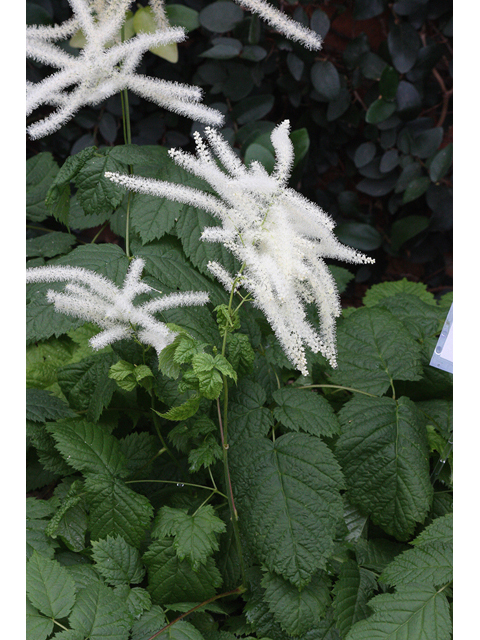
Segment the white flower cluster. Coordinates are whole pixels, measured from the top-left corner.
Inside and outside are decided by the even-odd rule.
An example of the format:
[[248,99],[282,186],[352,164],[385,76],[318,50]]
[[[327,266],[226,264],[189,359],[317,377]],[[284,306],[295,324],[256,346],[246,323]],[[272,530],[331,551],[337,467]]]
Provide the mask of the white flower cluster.
[[110,279],[82,267],[60,266],[47,266],[27,269],[26,283],[67,282],[64,292],[49,290],[46,298],[55,305],[55,310],[96,324],[104,330],[89,340],[93,349],[98,350],[115,341],[136,336],[139,341],[155,348],[158,354],[178,335],[155,318],[154,313],[182,306],[202,305],[208,302],[208,294],[203,292],[180,292],[153,299],[139,306],[133,304],[134,298],[140,294],[152,291],[151,287],[140,279],[145,262],[140,258],[135,258],[130,264],[124,282],[123,288],[119,289]]
[[[69,0],[75,16],[61,25],[27,27],[27,57],[51,66],[59,70],[40,82],[27,84],[27,115],[42,104],[50,104],[58,107],[51,115],[29,126],[27,130],[31,138],[35,139],[51,134],[72,118],[82,106],[97,104],[124,89],[128,89],[163,108],[202,122],[214,125],[222,124],[223,114],[200,103],[203,91],[197,87],[135,74],[135,70],[145,52],[151,47],[181,42],[186,38],[184,28],[163,27],[152,33],[142,33],[124,42],[110,43],[117,37],[126,18],[126,11],[132,0],[112,0],[100,2],[89,0]],[[72,55],[53,43],[71,36],[81,27],[87,42],[78,55]],[[91,12],[95,7],[99,11],[95,15]]]
[[[335,281],[323,259],[330,258],[355,263],[370,263],[374,260],[340,243],[332,232],[335,223],[321,208],[287,186],[294,157],[293,145],[289,137],[289,121],[284,121],[272,131],[271,141],[276,153],[276,163],[271,176],[258,162],[252,162],[249,168],[245,167],[235,153],[218,132],[207,128],[206,135],[211,149],[223,165],[224,171],[197,132],[196,136],[197,156],[178,150],[171,150],[170,155],[178,165],[209,183],[218,195],[214,196],[186,186],[144,178],[111,173],[104,174],[115,182],[135,191],[151,194],[203,208],[221,220],[222,226],[204,228],[202,240],[223,243],[244,265],[241,275],[228,273],[221,264],[212,262],[208,265],[211,272],[227,289],[231,289],[236,278],[251,295],[254,302],[265,314],[290,361],[304,376],[308,373],[304,347],[308,345],[315,352],[320,352],[336,367],[335,320],[341,312]],[[316,303],[321,329],[316,331],[308,321],[305,307],[306,303]]]
[[[142,33],[122,43],[119,36],[120,30],[126,19],[126,13],[133,0],[68,0],[73,10],[73,17],[59,26],[27,26],[27,57],[59,69],[39,83],[27,83],[26,111],[28,116],[41,105],[49,104],[58,108],[47,117],[29,126],[27,130],[32,140],[51,134],[72,118],[82,106],[94,105],[123,90],[128,89],[161,107],[200,122],[216,126],[222,124],[223,116],[220,112],[200,103],[203,91],[198,87],[136,74],[135,70],[145,52],[151,47],[182,42],[186,37],[184,29],[170,27],[166,18],[163,0],[149,0],[159,29],[153,33]],[[235,0],[238,4],[258,14],[286,36],[300,41],[309,48],[320,48],[321,40],[314,32],[306,28],[271,6],[263,0]],[[53,43],[70,37],[81,28],[87,42],[78,55],[72,55]]]

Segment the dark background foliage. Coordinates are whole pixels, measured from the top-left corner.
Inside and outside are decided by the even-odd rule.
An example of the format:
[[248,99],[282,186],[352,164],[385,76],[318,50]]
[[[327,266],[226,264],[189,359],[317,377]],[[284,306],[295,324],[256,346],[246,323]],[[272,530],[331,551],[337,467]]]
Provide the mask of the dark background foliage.
[[[175,65],[149,52],[144,58],[138,72],[200,86],[205,90],[204,102],[226,113],[225,136],[247,162],[259,158],[268,169],[274,163],[268,134],[281,119],[290,118],[296,152],[296,164],[290,184],[329,212],[337,222],[336,233],[341,241],[376,257],[376,264],[348,268],[356,274],[343,295],[345,305],[357,305],[367,287],[379,281],[402,279],[425,282],[431,292],[441,295],[452,290],[452,0],[385,0],[307,1],[280,0],[271,2],[322,35],[324,42],[321,52],[310,52],[272,31],[266,24],[227,0],[167,0],[167,5],[182,5],[199,13],[187,41],[179,46],[179,62]],[[96,107],[83,108],[67,125],[51,136],[27,143],[28,157],[49,150],[61,166],[67,157],[89,146],[111,146],[123,143],[120,96],[114,96]],[[162,110],[131,94],[132,143],[192,148],[192,132],[202,126]],[[26,3],[28,23],[59,23],[71,15],[67,0],[33,0]],[[36,82],[52,71],[29,61],[27,77]],[[123,239],[107,228],[97,240],[123,244]],[[97,229],[72,231],[80,240],[95,236]],[[65,230],[52,217],[40,224],[46,229]],[[30,239],[43,232],[38,227],[26,230]],[[43,115],[38,109],[31,120]]]

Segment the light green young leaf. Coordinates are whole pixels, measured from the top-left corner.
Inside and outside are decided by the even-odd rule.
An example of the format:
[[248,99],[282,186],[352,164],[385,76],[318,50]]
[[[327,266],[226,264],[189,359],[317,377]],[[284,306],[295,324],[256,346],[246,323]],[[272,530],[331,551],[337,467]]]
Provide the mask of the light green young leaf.
[[337,417],[328,401],[317,393],[307,390],[290,387],[284,387],[273,393],[273,397],[278,406],[274,408],[274,417],[289,429],[295,431],[302,431],[313,435],[329,437],[340,432],[340,425]]
[[159,536],[174,535],[174,546],[177,555],[180,560],[188,559],[194,571],[207,562],[208,558],[218,549],[218,542],[215,534],[223,532],[226,527],[224,522],[216,516],[213,507],[209,505],[203,505],[192,515],[188,515],[185,510],[162,507],[159,512],[154,522],[154,527],[152,531],[152,536]]
[[370,600],[368,606],[372,608],[374,612],[372,616],[355,624],[347,635],[345,640],[405,640],[449,640],[451,636],[451,622],[449,612],[449,607],[445,594],[427,585],[412,584],[399,589],[393,594],[381,594]]
[[91,475],[86,478],[85,488],[90,507],[90,529],[92,541],[104,538],[108,535],[120,535],[131,545],[138,548],[143,540],[147,528],[153,515],[153,509],[147,498],[133,491],[122,481],[109,475]]
[[126,542],[119,534],[117,537],[107,536],[105,539],[92,542],[92,557],[96,564],[96,568],[109,584],[114,586],[124,584],[137,583],[141,582],[145,572],[144,568],[141,562],[140,554],[138,550]]
[[332,551],[336,524],[343,515],[343,504],[340,491],[344,486],[343,477],[338,464],[329,448],[318,438],[304,434],[284,434],[274,442],[260,438],[252,438],[232,446],[230,456],[232,480],[239,512],[244,514],[242,521],[248,524],[243,532],[260,560],[265,563],[269,570],[280,574],[299,588],[307,584],[316,570],[324,567],[327,558]]
[[122,453],[117,438],[109,434],[101,427],[82,419],[66,419],[60,422],[47,424],[47,428],[55,440],[57,448],[68,463],[75,469],[88,473],[124,475],[126,471],[126,461]]
[[154,603],[161,603],[165,604],[185,601],[202,602],[215,595],[216,589],[221,585],[222,579],[212,558],[208,558],[206,564],[199,566],[198,570],[194,572],[189,562],[178,558],[174,545],[174,538],[165,538],[153,542],[143,557],[144,562],[147,566],[149,579],[148,590]]
[[428,446],[423,419],[413,403],[404,396],[397,401],[390,398],[368,398],[356,395],[340,411],[339,416],[342,427],[342,433],[336,443],[336,455],[342,467],[347,483],[347,495],[349,500],[372,518],[373,522],[398,539],[405,540],[411,536],[417,522],[423,522],[430,507],[433,493],[429,475]]
[[41,613],[50,618],[63,618],[68,616],[75,603],[75,584],[65,568],[60,565],[57,561],[46,558],[34,551],[27,564],[26,590],[30,601]]
[[81,633],[90,640],[128,640],[130,624],[127,605],[108,587],[100,582],[94,582],[86,588],[80,589],[69,619],[70,626],[74,630]]
[[367,605],[368,601],[371,597],[376,587],[376,582],[374,574],[370,571],[358,566],[354,560],[348,560],[341,565],[339,578],[335,584],[333,591],[334,598],[333,603],[334,613],[337,627],[340,631],[342,637],[344,637],[353,625],[357,622],[367,617],[371,612]]
[[338,351],[338,368],[332,371],[331,379],[334,383],[352,387],[377,395],[382,395],[387,391],[393,380],[419,380],[422,372],[420,362],[420,347],[404,327],[402,322],[386,309],[375,307],[362,307],[338,323],[337,339]]
[[316,627],[324,616],[330,601],[330,580],[325,572],[317,572],[306,586],[300,590],[282,577],[267,571],[262,580],[262,585],[265,589],[264,597],[276,621],[286,633],[292,636],[300,636]]

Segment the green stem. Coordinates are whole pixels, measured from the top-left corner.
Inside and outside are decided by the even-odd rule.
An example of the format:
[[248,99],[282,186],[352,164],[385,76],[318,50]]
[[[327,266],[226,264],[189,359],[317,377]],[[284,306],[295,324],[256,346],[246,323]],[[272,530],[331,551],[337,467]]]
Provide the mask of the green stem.
[[55,619],[54,618],[50,618],[54,624],[58,625],[58,626],[67,631],[69,630],[69,629],[60,623]]
[[[123,124],[124,144],[131,145],[131,126],[129,110],[128,90],[124,89],[121,93],[122,119]],[[130,211],[131,191],[129,191],[127,198],[126,225],[126,233],[125,238],[126,254],[128,258],[131,258],[130,249]],[[129,176],[133,172],[132,165],[128,165]]]
[[378,397],[377,395],[373,394],[354,388],[344,386],[328,384],[314,384],[310,385],[299,386],[295,388],[301,389],[324,388],[332,388],[341,390],[345,390],[353,393],[357,393],[369,396],[370,397]]
[[108,225],[109,224],[109,220],[102,225],[100,229],[91,241],[91,244],[94,244],[99,236]]
[[179,462],[167,445],[162,435],[160,427],[158,423],[158,417],[155,411],[155,398],[154,394],[150,390],[151,400],[151,404],[153,420],[153,423],[158,436],[163,447],[177,467],[178,467],[182,475],[184,472]]
[[143,480],[129,480],[125,482],[126,484],[137,483],[157,483],[174,484],[178,486],[187,486],[207,490],[211,492],[219,495],[226,499],[228,499],[226,495],[217,489],[212,489],[212,487],[208,487],[203,485],[185,482],[180,482],[172,480],[154,480],[147,479]]
[[158,636],[178,622],[190,614],[202,607],[221,598],[245,592],[246,588],[242,585],[233,590],[212,597],[197,605],[188,611],[182,614],[147,639],[152,640]]

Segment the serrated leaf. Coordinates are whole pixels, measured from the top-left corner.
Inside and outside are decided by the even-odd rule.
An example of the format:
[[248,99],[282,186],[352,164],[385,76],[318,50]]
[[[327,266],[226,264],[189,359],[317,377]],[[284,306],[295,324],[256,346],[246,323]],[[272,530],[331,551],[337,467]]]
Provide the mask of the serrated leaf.
[[437,519],[422,532],[421,536],[417,537],[412,543],[416,547],[400,554],[385,569],[380,577],[381,581],[391,585],[407,585],[411,583],[419,583],[437,587],[444,585],[453,580],[453,519],[451,514]]
[[218,550],[218,542],[215,534],[223,532],[226,527],[224,522],[216,516],[213,508],[209,505],[203,505],[193,515],[189,515],[183,510],[164,507],[160,510],[154,524],[152,535],[173,535],[175,539],[174,546],[177,555],[180,560],[188,559],[194,571],[198,570],[199,566],[205,564],[214,551]]
[[395,295],[379,300],[378,305],[387,309],[397,318],[401,320],[403,324],[411,336],[417,340],[424,340],[429,337],[436,335],[440,330],[443,324],[445,317],[444,310],[431,304],[426,303],[422,299],[415,295],[404,293],[400,293]]
[[191,450],[188,456],[189,468],[192,473],[199,471],[202,467],[207,468],[210,466],[216,461],[222,458],[222,451],[220,446],[213,435],[209,434],[205,438],[203,442],[196,448]]
[[277,623],[291,636],[301,636],[319,624],[325,613],[330,601],[330,580],[325,572],[317,572],[306,586],[300,590],[282,577],[268,571],[263,577],[262,584],[265,590],[264,597]]
[[54,509],[50,503],[29,496],[26,500],[26,555],[29,559],[35,551],[40,555],[52,559],[55,551],[55,544],[45,533],[48,523],[45,519],[52,515]]
[[241,522],[248,523],[243,533],[259,558],[265,563],[269,570],[280,574],[298,587],[306,586],[317,569],[323,568],[333,546],[336,524],[343,514],[343,503],[339,491],[344,486],[341,471],[332,453],[322,441],[313,436],[297,433],[283,435],[274,442],[264,438],[252,438],[231,447],[230,460],[233,487]]
[[127,606],[112,590],[100,582],[96,582],[79,590],[76,602],[69,619],[72,629],[81,633],[90,640],[128,640],[130,625]]
[[365,306],[373,306],[379,303],[382,299],[399,294],[403,293],[416,296],[428,304],[436,305],[435,299],[432,293],[428,292],[425,284],[408,281],[405,277],[404,279],[392,282],[386,282],[374,285],[368,289],[362,301]]
[[50,521],[46,529],[46,533],[53,538],[60,537],[69,549],[76,552],[82,551],[85,547],[85,536],[87,529],[87,516],[82,497],[78,494],[83,488],[79,481],[74,481],[66,495],[62,496],[60,506]]
[[161,628],[167,624],[165,614],[162,608],[158,605],[153,605],[149,610],[142,614],[140,618],[134,622],[131,632],[132,635],[131,640],[149,640],[154,633],[158,632]]
[[236,333],[227,335],[227,348],[228,358],[232,365],[234,370],[241,376],[251,372],[252,371],[255,355],[248,336],[240,333]]
[[273,425],[273,415],[269,408],[263,406],[267,399],[265,391],[261,385],[254,381],[243,379],[238,385],[232,395],[232,400],[229,404],[229,441],[230,445],[251,437],[259,437],[266,436]]
[[67,463],[55,447],[55,442],[51,435],[47,432],[44,424],[27,422],[27,434],[36,451],[39,461],[45,469],[57,475],[70,475],[72,469]]
[[133,491],[120,479],[104,475],[87,476],[85,483],[85,488],[90,507],[90,529],[92,541],[104,538],[108,535],[120,535],[131,545],[138,548],[143,540],[145,532],[153,515],[153,509],[147,498]]
[[124,584],[115,588],[115,592],[122,600],[126,602],[129,611],[136,620],[142,615],[144,611],[148,611],[152,605],[150,596],[145,589],[138,587],[131,588]]
[[406,638],[410,640],[449,640],[451,636],[451,623],[448,604],[445,594],[430,587],[416,584],[412,584],[407,587],[403,587],[393,594],[381,594],[370,600],[369,605],[375,613],[367,619],[357,623],[346,636],[346,640],[402,640]]
[[69,406],[61,399],[54,396],[49,392],[37,389],[26,389],[26,419],[35,422],[43,422],[76,416],[75,412],[71,410]]
[[45,640],[52,632],[54,624],[52,620],[40,614],[38,610],[33,607],[27,598],[26,605],[26,632],[28,640]]
[[335,584],[333,591],[334,598],[333,603],[334,613],[337,627],[340,631],[342,637],[344,637],[353,625],[357,622],[367,617],[371,612],[367,605],[368,600],[371,598],[376,587],[376,582],[374,574],[370,571],[358,566],[356,562],[352,560],[348,560],[341,565],[339,578]]
[[71,234],[62,232],[52,231],[41,236],[29,239],[26,242],[26,257],[36,257],[40,256],[45,258],[49,258],[61,254],[67,253],[76,242],[76,238]]
[[110,368],[117,362],[118,356],[114,353],[108,352],[92,356],[60,368],[57,373],[58,384],[71,406],[77,410],[85,410],[87,419],[94,421],[98,420],[103,410],[109,403],[117,386],[115,381],[109,377]]
[[397,401],[390,398],[370,398],[355,396],[340,411],[339,416],[342,427],[342,432],[336,443],[335,451],[346,478],[348,499],[388,533],[400,540],[406,540],[412,533],[417,522],[423,522],[429,510],[433,494],[429,476],[428,444],[423,420],[413,402],[404,396]]
[[97,151],[91,156],[88,159],[79,170],[75,177],[75,183],[77,187],[77,197],[80,204],[86,214],[95,214],[100,213],[106,209],[111,211],[119,205],[123,199],[124,195],[124,190],[104,176],[105,172],[118,172],[122,173],[125,169],[125,165],[117,161],[111,154],[111,148],[106,148]]
[[26,584],[27,594],[31,603],[42,613],[50,618],[62,618],[68,616],[75,602],[75,584],[65,568],[56,561],[40,556],[35,550],[27,563],[27,573]]
[[222,580],[212,558],[208,558],[205,565],[201,565],[195,573],[187,560],[180,561],[176,553],[173,538],[165,538],[153,542],[143,557],[144,562],[147,566],[149,579],[148,590],[154,603],[170,603],[186,601],[202,602],[215,595],[215,591],[221,584]]
[[162,413],[155,411],[160,417],[173,421],[185,420],[194,415],[198,411],[201,400],[201,396],[197,394],[188,399],[181,405],[173,407],[166,412]]
[[380,396],[386,392],[393,380],[419,380],[421,376],[420,347],[396,317],[388,309],[364,307],[357,310],[338,324],[337,338],[338,352],[338,368],[332,371],[331,380],[336,384],[348,386]]
[[134,472],[145,468],[148,462],[152,460],[159,448],[157,438],[150,433],[136,431],[129,434],[119,441],[121,451],[126,459],[129,473],[134,473]]
[[140,553],[136,548],[129,544],[120,536],[113,537],[108,535],[105,539],[92,542],[92,556],[98,571],[105,579],[108,583],[114,586],[123,584],[138,583],[142,581],[145,571],[141,562]]
[[287,428],[294,431],[302,431],[313,435],[329,437],[340,432],[340,424],[331,406],[325,398],[311,391],[289,387],[285,387],[273,393],[274,400],[279,405],[274,408],[274,417]]
[[101,427],[82,419],[66,419],[56,423],[49,423],[47,428],[55,440],[57,449],[72,467],[86,473],[96,473],[103,474],[108,473],[116,475],[126,473],[126,461],[121,451],[118,439],[109,434]]
[[450,440],[453,428],[453,402],[450,400],[434,399],[436,400],[429,400],[416,403],[417,407],[425,416],[428,423],[433,423],[437,431],[440,433],[444,440]]
[[363,538],[357,541],[355,548],[355,554],[358,565],[380,574],[391,561],[408,547],[404,544],[381,538],[373,538],[369,540]]

